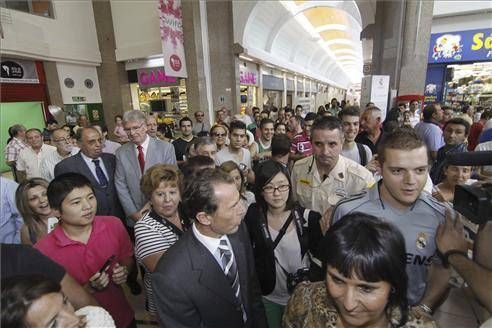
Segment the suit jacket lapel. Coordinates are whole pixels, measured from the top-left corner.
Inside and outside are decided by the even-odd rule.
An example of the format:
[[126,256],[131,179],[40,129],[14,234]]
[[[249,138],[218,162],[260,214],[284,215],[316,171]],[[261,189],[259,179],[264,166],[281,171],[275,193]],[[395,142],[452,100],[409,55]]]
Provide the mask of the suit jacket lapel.
[[155,164],[153,160],[154,156],[153,155],[155,151],[158,151],[154,148],[156,147],[154,138],[153,138],[149,136],[149,143],[145,158],[145,170]]
[[135,144],[129,142],[128,153],[128,158],[131,165],[136,172],[141,172],[137,157],[136,148]]
[[189,231],[190,234],[189,253],[192,264],[192,269],[199,274],[198,282],[207,288],[213,293],[231,303],[235,303],[235,299],[232,288],[227,288],[229,283],[221,268],[214,257],[204,245],[195,237],[193,232]]
[[107,175],[107,177],[110,185],[114,184],[114,173],[115,169],[113,166],[112,161],[108,160],[110,159],[103,155],[102,153],[101,158],[102,160],[106,169],[108,177]]
[[77,162],[81,163],[80,164],[81,174],[87,177],[88,177],[92,184],[95,188],[99,188],[100,186],[99,182],[93,174],[86,162],[82,157],[81,153],[80,152],[73,156],[77,158]]

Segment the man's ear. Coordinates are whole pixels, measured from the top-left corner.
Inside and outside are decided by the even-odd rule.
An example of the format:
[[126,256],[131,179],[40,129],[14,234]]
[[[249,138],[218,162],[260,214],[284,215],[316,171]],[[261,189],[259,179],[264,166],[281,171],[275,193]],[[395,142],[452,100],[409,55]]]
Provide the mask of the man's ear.
[[211,222],[210,218],[208,214],[204,212],[198,212],[195,217],[198,222],[203,225],[205,225],[207,226],[211,224]]

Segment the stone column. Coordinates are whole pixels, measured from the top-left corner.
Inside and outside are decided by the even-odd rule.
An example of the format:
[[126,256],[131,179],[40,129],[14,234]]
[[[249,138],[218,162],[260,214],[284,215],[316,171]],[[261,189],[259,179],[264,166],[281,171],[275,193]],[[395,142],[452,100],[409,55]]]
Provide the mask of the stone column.
[[390,75],[390,89],[397,89],[399,95],[410,94],[423,94],[425,85],[425,79],[427,67],[427,59],[433,12],[433,0],[428,1],[418,0],[403,0],[399,1],[377,1],[376,16],[373,35],[372,71],[374,75]]
[[43,64],[45,73],[47,90],[48,90],[49,102],[50,105],[54,105],[58,106],[62,108],[64,107],[63,99],[60,86],[60,83],[57,71],[56,62],[44,61]]
[[226,107],[233,114],[239,113],[240,108],[239,89],[239,71],[237,53],[234,49],[233,34],[233,27],[232,0],[227,0],[221,1],[182,1],[183,17],[183,25],[188,76],[187,82],[188,102],[191,114],[199,108],[208,113],[210,122],[214,121],[214,112],[222,107]]
[[187,70],[188,76],[186,80],[186,85],[189,117],[193,117],[195,112],[199,110],[204,111],[207,121],[214,122],[213,109],[209,112],[209,107],[207,96],[208,86],[206,82],[205,71],[205,61],[209,59],[204,57],[204,46],[202,40],[202,35],[207,35],[207,31],[202,28],[202,24],[200,6],[200,1],[182,1],[184,42]]
[[115,50],[115,38],[112,19],[111,8],[109,0],[93,0],[92,2],[97,33],[99,48],[101,53],[102,63],[97,69],[98,76],[104,113],[105,122],[108,126],[109,131],[113,131],[114,127],[114,116],[132,109],[131,93],[126,70],[124,64],[116,61]]

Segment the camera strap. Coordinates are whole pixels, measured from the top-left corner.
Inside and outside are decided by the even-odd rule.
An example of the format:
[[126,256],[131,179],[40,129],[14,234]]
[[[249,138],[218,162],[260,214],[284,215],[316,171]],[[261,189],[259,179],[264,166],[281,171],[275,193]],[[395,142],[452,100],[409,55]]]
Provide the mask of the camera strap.
[[[279,232],[275,240],[274,242],[273,240],[273,250],[275,249],[285,234],[288,227],[292,221],[293,220],[293,216],[292,211],[291,213],[282,227],[279,231]],[[270,232],[268,230],[268,232],[270,236]],[[271,240],[271,235],[270,238]]]

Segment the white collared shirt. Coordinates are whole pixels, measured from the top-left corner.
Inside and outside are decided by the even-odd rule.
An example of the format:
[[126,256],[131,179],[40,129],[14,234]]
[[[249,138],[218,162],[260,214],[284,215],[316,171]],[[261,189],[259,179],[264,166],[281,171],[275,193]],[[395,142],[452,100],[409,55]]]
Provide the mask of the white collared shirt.
[[230,250],[234,257],[234,253],[232,247],[228,238],[227,235],[223,235],[223,236],[219,238],[215,238],[203,235],[203,234],[199,232],[197,228],[195,223],[193,223],[192,228],[192,230],[197,239],[203,244],[214,257],[219,265],[222,269],[222,262],[220,258],[219,244],[222,239],[225,239],[227,242]]
[[56,147],[47,144],[43,144],[38,152],[36,152],[29,146],[20,151],[18,159],[16,164],[17,170],[26,172],[26,178],[28,179],[37,177],[41,177],[40,166],[42,157],[51,152],[56,151]]
[[[81,155],[84,160],[89,168],[94,177],[98,182],[99,180],[96,173],[96,166],[93,160],[96,160],[88,157],[81,152],[80,153]],[[109,181],[109,176],[104,164],[104,163],[101,157],[98,157],[97,160],[99,160],[100,166],[104,173],[108,181]]]
[[64,159],[76,154],[81,150],[77,147],[73,146],[69,156],[65,157],[61,156],[56,149],[44,155],[41,159],[40,165],[40,169],[41,177],[45,179],[50,182],[55,178],[54,173],[54,169],[56,165]]
[[[147,150],[149,146],[150,140],[150,136],[148,135],[146,135],[146,137],[145,141],[141,144],[143,153],[144,153],[144,159],[146,159]],[[134,144],[135,148],[135,152],[138,160],[138,149],[136,144]]]

